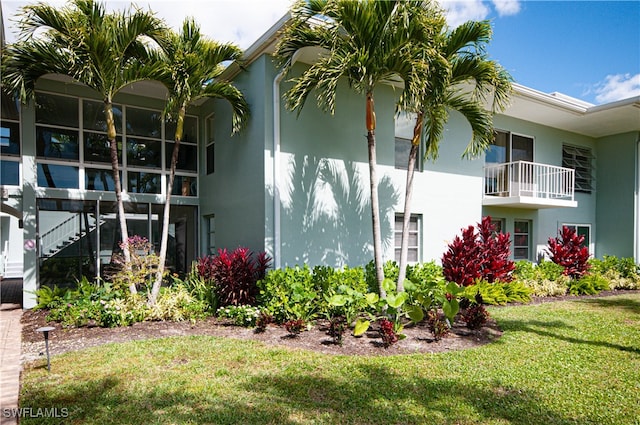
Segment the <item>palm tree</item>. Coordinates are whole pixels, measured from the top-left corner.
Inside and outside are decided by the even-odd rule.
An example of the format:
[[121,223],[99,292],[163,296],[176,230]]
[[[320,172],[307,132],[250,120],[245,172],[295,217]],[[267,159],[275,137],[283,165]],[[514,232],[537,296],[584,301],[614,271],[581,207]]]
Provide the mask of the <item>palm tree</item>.
[[300,112],[311,92],[316,90],[318,107],[333,114],[338,82],[342,77],[358,94],[364,94],[366,115],[365,120],[367,135],[374,259],[380,296],[386,296],[382,284],[383,278],[378,190],[378,182],[376,174],[376,124],[374,104],[374,88],[382,82],[387,82],[407,74],[407,55],[412,54],[407,43],[415,30],[412,17],[418,12],[420,2],[361,0],[299,0],[292,8],[290,25],[285,29],[276,48],[276,55],[285,72],[289,72],[299,50],[308,47],[322,48],[326,53],[294,80],[294,85],[285,95],[287,109]]
[[[490,41],[492,32],[489,21],[469,21],[447,33],[443,33],[445,27],[437,29],[435,38],[433,28],[427,29],[424,40],[416,40],[414,45],[417,50],[415,57],[420,61],[427,61],[431,66],[418,64],[413,72],[416,79],[423,79],[426,83],[413,86],[414,91],[407,90],[401,98],[400,109],[417,114],[408,161],[400,262],[397,292],[403,291],[406,272],[408,244],[408,232],[411,209],[414,170],[419,147],[423,143],[426,158],[437,159],[438,149],[450,109],[460,112],[470,124],[472,131],[472,138],[462,156],[469,158],[476,157],[486,149],[494,138],[493,113],[502,110],[506,107],[511,90],[511,77],[497,62],[488,59],[485,50],[486,44]],[[484,105],[490,102],[490,112]]]
[[186,19],[179,34],[168,32],[166,36],[158,41],[162,49],[161,54],[155,57],[155,61],[163,65],[163,71],[159,79],[169,89],[169,98],[165,111],[167,116],[176,120],[175,141],[172,154],[164,208],[163,225],[159,258],[159,266],[149,299],[149,304],[153,305],[157,298],[163,278],[168,240],[170,209],[170,203],[179,149],[183,136],[184,119],[188,105],[192,102],[204,98],[220,98],[229,102],[233,110],[232,129],[234,134],[246,124],[249,114],[249,108],[242,93],[228,81],[220,80],[219,77],[224,69],[223,62],[239,59],[242,52],[237,46],[230,44],[221,44],[203,37],[198,26],[193,19]]
[[[154,79],[157,69],[147,63],[148,50],[145,43],[145,37],[155,39],[165,32],[164,24],[152,14],[138,9],[129,9],[123,12],[106,13],[104,5],[93,0],[74,0],[68,6],[58,9],[43,3],[27,6],[22,9],[22,19],[19,24],[22,33],[19,41],[7,48],[3,58],[3,84],[25,103],[33,99],[36,81],[45,74],[60,74],[68,76],[96,91],[103,98],[107,135],[110,145],[112,167],[119,217],[125,266],[130,269],[130,251],[127,243],[128,235],[119,170],[116,134],[112,104],[114,95],[124,87],[141,80]],[[133,282],[129,289],[133,294],[137,291]]]

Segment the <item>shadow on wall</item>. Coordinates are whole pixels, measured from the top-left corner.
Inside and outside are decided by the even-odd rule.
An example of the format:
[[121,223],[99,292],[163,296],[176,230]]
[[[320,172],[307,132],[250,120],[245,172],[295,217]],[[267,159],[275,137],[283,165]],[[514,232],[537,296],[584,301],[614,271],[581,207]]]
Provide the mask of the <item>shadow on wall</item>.
[[[282,183],[281,222],[282,264],[291,266],[296,264],[327,265],[336,267],[364,265],[373,259],[373,252],[368,165],[347,161],[312,157],[307,155],[290,156],[288,167],[288,181]],[[379,180],[380,213],[383,249],[386,253],[393,245],[393,210],[399,199],[399,194],[388,176]]]

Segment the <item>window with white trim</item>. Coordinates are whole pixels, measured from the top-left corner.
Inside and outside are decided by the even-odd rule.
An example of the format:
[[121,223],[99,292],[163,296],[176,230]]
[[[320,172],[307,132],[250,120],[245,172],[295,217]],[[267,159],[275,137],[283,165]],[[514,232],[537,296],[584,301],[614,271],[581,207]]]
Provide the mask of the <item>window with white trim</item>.
[[514,220],[513,243],[513,252],[515,260],[530,260],[531,244],[530,236],[531,234],[531,221],[527,220]]
[[576,192],[591,193],[593,189],[593,159],[592,150],[587,147],[581,147],[563,144],[562,149],[562,167],[573,169],[575,172],[575,179],[574,188]]
[[[411,215],[409,223],[408,244],[407,261],[410,263],[417,263],[420,259],[420,248],[421,240],[420,233],[422,219],[422,215]],[[394,238],[395,258],[396,262],[400,260],[404,214],[395,214]]]
[[570,229],[575,231],[578,236],[584,236],[584,240],[582,245],[588,248],[591,254],[591,224],[586,224],[564,223],[561,227],[566,227]]

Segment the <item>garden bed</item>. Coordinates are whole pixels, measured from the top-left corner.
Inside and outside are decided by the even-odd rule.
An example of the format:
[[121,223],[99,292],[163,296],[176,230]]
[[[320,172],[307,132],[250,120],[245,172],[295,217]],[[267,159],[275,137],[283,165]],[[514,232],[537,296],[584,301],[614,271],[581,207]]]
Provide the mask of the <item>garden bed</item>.
[[355,355],[387,355],[426,352],[441,352],[471,348],[488,343],[500,337],[502,332],[491,318],[485,326],[478,330],[468,330],[462,322],[455,322],[451,333],[439,341],[435,341],[429,329],[422,323],[416,326],[407,326],[403,332],[407,337],[388,348],[384,348],[378,332],[374,327],[361,337],[354,337],[350,334],[345,334],[342,346],[335,344],[327,333],[327,323],[321,320],[317,321],[315,326],[295,337],[291,337],[282,326],[269,325],[265,332],[258,333],[253,329],[241,327],[213,317],[193,323],[187,322],[151,321],[136,323],[128,327],[108,328],[92,327],[64,328],[58,323],[46,322],[46,311],[24,311],[23,318],[22,349],[23,361],[31,361],[42,357],[44,350],[44,342],[41,334],[34,330],[44,325],[57,328],[50,333],[50,353],[54,355],[107,343],[175,336],[204,335],[234,338],[244,340],[258,340],[268,345],[315,351],[330,354]]

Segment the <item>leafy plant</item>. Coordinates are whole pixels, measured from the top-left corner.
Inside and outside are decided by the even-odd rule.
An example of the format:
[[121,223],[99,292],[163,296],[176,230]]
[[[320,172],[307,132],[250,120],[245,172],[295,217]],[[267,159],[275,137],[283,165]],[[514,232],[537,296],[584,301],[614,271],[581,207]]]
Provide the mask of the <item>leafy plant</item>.
[[112,282],[115,289],[120,290],[135,286],[138,289],[151,285],[151,284],[159,265],[159,257],[155,254],[153,244],[145,237],[135,235],[120,243],[120,247],[122,251],[128,249],[130,256],[130,267],[125,267],[125,260],[123,254],[117,254],[114,256],[113,269],[105,278]]
[[248,305],[235,306],[231,305],[229,306],[219,308],[216,313],[218,317],[232,319],[236,325],[246,327],[254,327],[256,324],[261,312],[260,308]]
[[379,325],[379,329],[383,343],[384,347],[387,348],[399,341],[399,336],[396,332],[395,326],[393,322],[386,318],[382,318],[378,321]]
[[435,310],[429,310],[427,317],[427,324],[435,340],[435,341],[439,341],[450,333],[450,327],[446,320],[444,316],[440,314]]
[[311,320],[316,314],[319,307],[319,296],[314,287],[313,274],[307,265],[303,267],[288,267],[284,269],[272,270],[262,280],[258,281],[259,295],[258,300],[260,304],[268,313],[272,315],[277,323],[282,323],[288,320],[295,319]]
[[474,330],[479,329],[488,321],[489,315],[485,308],[482,304],[473,304],[467,308],[461,313],[462,319],[465,323],[468,328]]
[[[370,261],[365,267],[365,278],[368,288],[368,292],[378,292],[378,284],[376,278],[375,265],[373,261]],[[398,264],[394,260],[389,260],[383,264],[383,271],[385,279],[389,279],[395,282],[397,281],[399,273]]]
[[343,336],[346,331],[349,327],[347,319],[343,316],[333,316],[329,322],[329,328],[328,333],[332,338],[334,343],[342,346],[343,342]]
[[37,304],[34,308],[34,310],[43,309],[50,309],[54,308],[68,299],[71,294],[69,294],[70,290],[69,288],[62,288],[55,285],[53,287],[47,286],[42,286],[34,292],[37,298]]
[[472,225],[462,231],[462,236],[457,236],[449,246],[442,259],[443,271],[444,276],[448,281],[452,281],[464,286],[474,285],[478,280],[485,280],[490,283],[497,282],[508,282],[513,279],[512,275],[515,268],[514,262],[510,258],[510,243],[509,234],[496,233],[490,217],[486,215],[477,226],[477,233]]
[[589,257],[588,247],[583,246],[584,239],[584,235],[578,235],[575,230],[565,226],[562,227],[560,237],[549,238],[547,250],[550,256],[550,260],[564,268],[564,274],[574,279],[579,279],[587,272],[590,266],[588,261]]
[[585,274],[579,279],[573,279],[569,281],[568,289],[570,294],[575,295],[595,295],[601,291],[610,289],[607,279],[597,274]]
[[194,262],[188,274],[182,279],[176,275],[172,275],[173,282],[173,286],[183,286],[194,298],[207,304],[207,309],[211,311],[216,311],[219,303],[218,298],[211,281],[208,281],[199,274],[197,266],[197,263]]
[[300,319],[291,319],[293,320],[289,320],[284,323],[284,327],[291,337],[296,337],[303,331],[305,327],[305,323],[304,320]]
[[213,284],[219,301],[222,306],[233,305],[255,305],[258,292],[257,282],[264,278],[271,261],[270,257],[263,251],[254,256],[248,248],[240,247],[229,253],[226,249],[219,249],[217,256],[210,256],[199,259],[197,267],[199,275],[209,282]]
[[207,304],[194,298],[186,288],[179,286],[168,288],[161,288],[158,299],[154,305],[149,308],[148,320],[190,321],[194,322],[207,316]]
[[273,323],[273,316],[266,312],[262,310],[261,310],[256,321],[256,327],[255,331],[258,333],[264,332],[269,324]]

